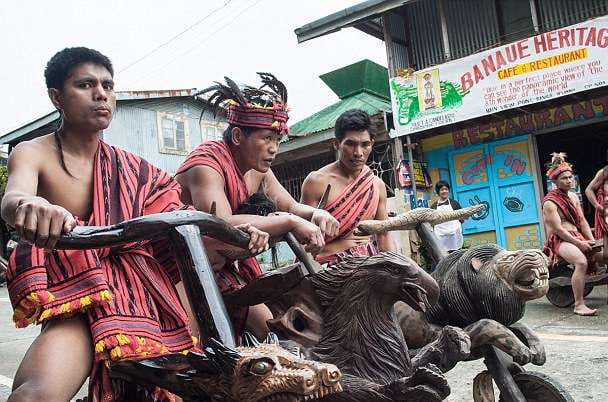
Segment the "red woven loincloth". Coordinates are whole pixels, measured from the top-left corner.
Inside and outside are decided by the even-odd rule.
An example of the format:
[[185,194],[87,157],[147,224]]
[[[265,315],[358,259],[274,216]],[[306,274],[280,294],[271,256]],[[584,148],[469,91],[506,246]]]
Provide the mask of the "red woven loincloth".
[[[167,241],[146,241],[117,247],[92,250],[56,250],[49,254],[22,241],[10,257],[7,279],[10,298],[14,309],[13,319],[18,327],[68,316],[82,312],[88,321],[95,348],[95,362],[92,369],[89,390],[90,401],[112,401],[121,399],[121,392],[112,389],[106,365],[114,361],[181,352],[192,348],[193,343],[187,323],[187,317],[180,303],[174,284],[179,281],[179,273]],[[79,224],[102,226],[111,225],[131,218],[183,208],[179,198],[179,186],[170,176],[134,155],[100,142],[94,163],[93,194],[93,211],[87,223],[79,220]],[[172,396],[158,391],[152,393],[157,400],[172,400]]]
[[[604,212],[596,209],[594,216],[594,235],[596,239],[601,239],[604,237],[608,237],[608,226],[606,222],[606,218],[604,216]],[[597,202],[601,205],[604,205],[605,196],[602,185],[596,193]]]
[[[350,234],[361,220],[369,219],[374,217],[377,210],[379,199],[379,192],[374,184],[375,176],[369,167],[365,166],[359,176],[351,183],[342,190],[334,199],[327,204],[325,208],[340,224],[340,229],[337,238],[332,240],[340,239]],[[340,260],[340,255],[372,255],[377,253],[377,251],[371,242],[362,246],[356,246],[333,255],[321,256],[315,257],[320,264],[327,263],[332,264]]]
[[[553,189],[543,198],[543,204],[548,201],[553,202],[559,209],[564,219],[576,227],[577,231],[569,231],[573,236],[581,240],[586,240],[581,232],[581,227],[580,223],[582,218],[579,213],[575,205],[568,195],[568,193],[558,189]],[[559,257],[558,252],[563,240],[554,233],[546,241],[543,251],[550,259],[553,266],[558,263]]]
[[[226,194],[232,211],[237,210],[239,206],[248,200],[249,194],[243,176],[238,168],[228,145],[220,141],[205,141],[191,152],[175,174],[182,173],[196,166],[209,166],[219,173],[224,180]],[[238,290],[259,277],[262,273],[260,266],[255,258],[246,258],[248,259],[231,262],[220,271],[215,273],[216,280],[221,291],[226,293]],[[242,332],[248,309],[241,308],[231,311],[237,335]]]
[[337,253],[324,256],[317,256],[316,261],[320,264],[326,264],[330,266],[334,265],[342,261],[346,258],[350,256],[372,256],[378,253],[378,251],[374,244],[370,241],[369,243],[362,245],[358,245],[342,251]]

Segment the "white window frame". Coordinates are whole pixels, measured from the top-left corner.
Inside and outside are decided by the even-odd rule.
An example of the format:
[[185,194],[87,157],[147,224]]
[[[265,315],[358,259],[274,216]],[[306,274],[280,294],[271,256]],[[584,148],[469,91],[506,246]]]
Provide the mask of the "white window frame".
[[[202,141],[215,140],[222,141],[222,135],[224,131],[228,126],[226,122],[219,120],[201,120],[200,124],[201,136]],[[214,138],[208,138],[206,135],[208,128],[213,128],[218,135]]]
[[[188,117],[169,113],[157,112],[157,128],[159,148],[159,153],[178,155],[186,155],[191,151],[190,143]],[[164,136],[163,119],[171,120],[173,123],[173,134],[174,146],[172,147],[164,145]],[[184,149],[177,148],[177,140],[176,135],[175,122],[180,122],[183,124],[184,132]]]

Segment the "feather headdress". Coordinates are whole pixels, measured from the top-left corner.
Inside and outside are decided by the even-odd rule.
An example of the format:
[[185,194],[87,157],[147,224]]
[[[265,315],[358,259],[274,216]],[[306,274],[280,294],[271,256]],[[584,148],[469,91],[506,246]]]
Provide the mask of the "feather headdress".
[[567,171],[573,172],[572,166],[568,163],[567,163],[565,159],[567,155],[562,152],[557,153],[555,152],[551,154],[552,158],[548,168],[547,175],[550,179],[555,180],[559,177],[559,175]]
[[232,125],[246,127],[263,128],[275,130],[284,133],[288,132],[287,122],[288,118],[287,99],[287,91],[285,85],[272,74],[268,73],[258,73],[263,84],[258,88],[250,86],[239,87],[235,82],[228,77],[224,77],[225,83],[215,82],[216,84],[199,92],[194,96],[212,92],[207,101],[213,106],[214,117],[221,108],[227,108],[227,122]]

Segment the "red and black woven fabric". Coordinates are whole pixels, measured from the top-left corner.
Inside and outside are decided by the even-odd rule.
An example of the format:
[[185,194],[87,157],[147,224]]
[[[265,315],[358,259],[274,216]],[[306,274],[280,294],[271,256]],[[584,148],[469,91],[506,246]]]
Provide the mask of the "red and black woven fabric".
[[[106,364],[114,361],[181,352],[193,348],[193,341],[188,327],[186,314],[180,303],[174,284],[179,281],[179,274],[168,241],[144,241],[123,246],[93,250],[58,250],[48,253],[24,242],[20,243],[10,258],[7,278],[10,298],[14,309],[14,322],[20,327],[53,319],[58,319],[82,312],[88,321],[95,348],[95,363],[92,369],[89,393],[92,401],[112,401],[121,399],[120,393],[112,389]],[[140,216],[185,208],[180,201],[180,187],[170,176],[136,156],[100,142],[94,163],[92,214],[86,222],[79,220],[79,224],[105,226]],[[172,400],[167,394],[156,392],[157,400]]]
[[361,220],[369,219],[375,216],[379,200],[379,192],[374,182],[376,177],[368,166],[365,166],[359,176],[351,183],[347,186],[332,200],[328,202],[325,208],[340,224],[340,229],[338,234],[338,238],[344,237],[352,232]]
[[[191,152],[183,163],[178,169],[176,174],[180,174],[196,166],[208,166],[215,170],[223,179],[225,184],[224,189],[232,210],[237,210],[239,206],[247,201],[250,196],[243,176],[238,168],[228,145],[220,141],[205,141]],[[230,263],[223,270],[216,274],[216,280],[223,293],[241,289],[248,283],[260,276],[262,272],[258,262],[252,257],[247,259]]]
[[[581,228],[580,224],[582,217],[580,216],[574,203],[569,197],[568,192],[557,189],[553,189],[543,199],[543,204],[548,201],[553,202],[559,209],[563,217],[577,228],[578,232],[569,232],[575,237],[581,240],[585,240],[585,239],[581,232]],[[546,241],[543,251],[551,260],[554,266],[558,261],[558,252],[562,242],[562,240],[557,234],[553,233]]]
[[251,105],[243,106],[236,104],[232,104],[228,106],[227,123],[241,127],[249,127],[271,129],[286,135],[289,131],[287,124],[288,118],[288,113],[281,104],[275,104],[274,108],[266,107],[258,107]]
[[[608,237],[608,226],[604,215],[604,211],[596,209],[594,215],[594,235],[596,239],[601,239],[604,237]],[[605,181],[596,192],[596,197],[597,201],[600,205],[604,205],[605,198],[604,189]]]

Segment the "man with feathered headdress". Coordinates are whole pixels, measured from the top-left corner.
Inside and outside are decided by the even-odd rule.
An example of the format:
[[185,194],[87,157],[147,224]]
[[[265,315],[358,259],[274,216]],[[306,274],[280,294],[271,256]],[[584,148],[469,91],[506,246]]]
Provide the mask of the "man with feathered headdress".
[[[275,237],[292,231],[298,240],[306,245],[307,250],[315,254],[323,248],[326,236],[333,237],[338,233],[339,225],[335,218],[325,211],[296,202],[278,181],[270,168],[277,154],[279,143],[288,130],[287,92],[284,84],[268,73],[259,73],[263,85],[259,88],[248,86],[241,88],[229,78],[225,77],[226,84],[218,83],[200,93],[211,93],[208,100],[214,107],[216,112],[222,107],[226,109],[228,126],[223,135],[223,141],[206,141],[193,150],[177,171],[176,178],[183,188],[182,199],[199,210],[209,212],[214,203],[216,206],[216,214],[234,224],[249,223]],[[220,289],[225,292],[236,291],[262,274],[255,258],[240,261],[229,262],[215,275]],[[266,306],[255,306],[250,309],[248,317],[238,311],[233,318],[238,334],[246,318],[248,327],[259,337],[267,330],[265,322],[272,317]],[[249,197],[261,191],[275,204],[277,210],[285,212],[265,217],[241,213],[243,205],[248,204]]]
[[572,277],[572,285],[575,301],[574,313],[583,316],[597,315],[597,311],[586,306],[584,300],[584,294],[585,278],[588,266],[592,261],[592,246],[595,242],[589,225],[584,216],[578,197],[573,193],[569,191],[573,185],[573,170],[571,165],[565,161],[566,154],[562,153],[553,153],[547,176],[552,180],[556,187],[544,197],[542,210],[543,214],[543,221],[547,230],[548,239],[545,245],[544,251],[552,260],[553,264],[557,263],[558,257],[562,258],[575,267]]

